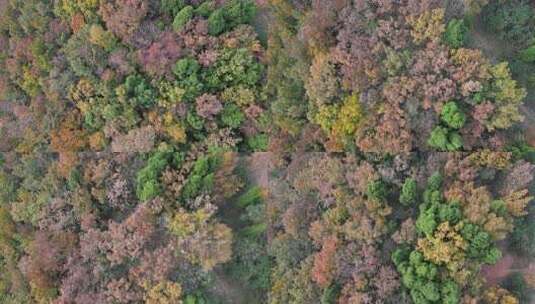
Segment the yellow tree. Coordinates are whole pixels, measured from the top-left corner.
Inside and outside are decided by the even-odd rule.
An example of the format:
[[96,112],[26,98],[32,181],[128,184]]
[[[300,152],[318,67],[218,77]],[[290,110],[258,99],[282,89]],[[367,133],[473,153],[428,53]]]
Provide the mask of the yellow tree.
[[445,30],[445,26],[443,21],[444,17],[444,9],[435,9],[433,10],[424,12],[424,13],[418,16],[411,15],[407,17],[407,21],[411,28],[411,36],[413,37],[413,41],[417,44],[421,44],[427,41],[436,42],[440,40]]

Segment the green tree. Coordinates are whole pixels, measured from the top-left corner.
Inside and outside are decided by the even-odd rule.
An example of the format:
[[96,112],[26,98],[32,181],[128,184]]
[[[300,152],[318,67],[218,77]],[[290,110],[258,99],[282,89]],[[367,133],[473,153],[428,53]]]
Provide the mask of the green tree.
[[424,235],[428,236],[432,235],[438,224],[436,220],[436,216],[435,211],[436,211],[436,207],[432,207],[434,208],[429,208],[424,210],[423,212],[421,211],[415,223],[417,231],[424,234]]
[[184,0],[161,0],[160,3],[160,11],[171,16],[176,16],[177,13],[186,6],[186,1]]
[[136,194],[141,201],[146,201],[155,197],[161,193],[162,189],[159,181],[159,177],[162,171],[170,164],[179,168],[183,160],[183,153],[179,152],[174,152],[169,148],[165,147],[150,155],[144,168],[138,171],[136,179]]
[[417,199],[417,184],[415,179],[411,178],[407,178],[404,183],[402,187],[400,197],[399,196],[400,203],[407,206],[416,203]]
[[444,204],[440,204],[438,208],[438,218],[440,222],[444,222],[447,221],[451,223],[456,223],[460,221],[462,217],[462,213],[459,204],[455,202],[451,202],[451,203]]
[[192,6],[188,5],[181,9],[176,15],[174,19],[172,24],[174,31],[179,32],[193,17],[194,9]]
[[465,24],[464,20],[460,19],[453,18],[448,24],[445,31],[444,36],[445,41],[450,47],[455,48],[459,48],[463,46],[466,42],[466,35],[468,32],[468,28]]
[[448,130],[445,128],[438,126],[433,129],[427,142],[429,146],[433,147],[434,148],[442,150],[446,150],[446,147],[448,143]]
[[195,9],[195,14],[199,15],[206,18],[210,16],[213,11],[214,11],[216,7],[216,3],[213,1],[206,1],[202,3]]
[[457,132],[448,130],[449,129],[439,126],[438,126],[433,129],[427,142],[428,145],[441,151],[454,151],[459,150],[462,146],[462,137]]
[[247,138],[247,144],[251,150],[256,151],[266,151],[268,147],[269,138],[267,134],[258,134],[251,137]]
[[456,102],[450,101],[443,106],[441,113],[441,119],[451,128],[455,129],[459,129],[463,127],[465,123],[466,119],[465,114],[461,112]]
[[383,181],[381,179],[370,182],[367,187],[367,194],[369,198],[377,200],[384,201],[388,195],[389,194],[389,190],[387,184]]
[[480,227],[478,225],[467,223],[462,228],[460,232],[462,237],[468,242],[468,246],[466,249],[467,256],[488,264],[493,264],[497,262],[501,257],[501,253],[497,247],[494,244],[490,235]]
[[441,287],[441,291],[443,304],[455,304],[459,303],[460,297],[461,292],[459,286],[453,281],[448,281],[444,283],[443,283]]
[[195,99],[203,90],[204,85],[200,77],[201,67],[199,63],[194,58],[189,57],[178,60],[172,68],[173,73],[175,76],[177,84],[180,88],[184,90],[182,97],[185,101],[191,101]]
[[443,178],[440,172],[435,172],[428,178],[427,183],[427,189],[434,191],[436,191],[441,190],[443,181]]
[[215,36],[219,35],[220,34],[225,30],[226,26],[226,24],[223,10],[221,9],[217,9],[211,13],[208,19],[208,30],[210,35]]
[[240,24],[246,24],[252,21],[256,14],[256,6],[254,1],[248,0],[229,0],[225,5],[223,9],[225,19],[230,28],[232,28]]
[[221,121],[224,126],[227,126],[232,128],[236,128],[240,126],[243,121],[244,121],[245,117],[243,113],[237,105],[230,103],[232,104],[226,104],[223,109],[221,113]]
[[133,107],[137,107],[148,108],[155,104],[156,98],[156,94],[155,90],[142,76],[137,74],[133,74],[128,76],[125,81],[123,85],[119,87],[116,91],[119,98],[125,98]]

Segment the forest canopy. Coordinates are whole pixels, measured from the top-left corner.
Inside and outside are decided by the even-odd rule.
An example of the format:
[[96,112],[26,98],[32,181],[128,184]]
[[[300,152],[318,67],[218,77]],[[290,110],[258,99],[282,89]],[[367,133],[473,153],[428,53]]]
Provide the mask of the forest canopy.
[[73,304],[116,303],[174,304],[365,304],[378,303],[511,304],[530,303],[535,299],[535,203],[535,109],[535,3],[525,0],[65,0],[0,0],[0,293],[0,303]]

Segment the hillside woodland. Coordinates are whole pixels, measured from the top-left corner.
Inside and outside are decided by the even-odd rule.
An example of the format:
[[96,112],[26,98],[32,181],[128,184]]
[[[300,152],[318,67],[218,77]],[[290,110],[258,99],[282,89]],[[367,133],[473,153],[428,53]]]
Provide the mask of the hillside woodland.
[[515,304],[535,302],[535,202],[535,3],[521,0],[0,0],[0,302],[49,304],[144,303],[151,304],[373,304],[378,303]]

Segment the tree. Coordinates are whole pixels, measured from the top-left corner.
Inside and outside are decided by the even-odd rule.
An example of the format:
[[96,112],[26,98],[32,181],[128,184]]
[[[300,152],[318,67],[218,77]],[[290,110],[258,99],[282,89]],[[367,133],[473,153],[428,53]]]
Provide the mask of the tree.
[[417,187],[416,180],[412,178],[407,178],[403,184],[399,199],[401,204],[406,205],[406,206],[415,204],[417,201]]
[[212,120],[214,116],[223,110],[223,107],[221,103],[218,99],[216,95],[204,94],[196,98],[196,111],[198,115],[206,119]]
[[239,108],[239,107],[234,104],[230,103],[232,104],[226,104],[223,108],[223,109],[221,113],[221,121],[224,126],[227,126],[231,128],[236,128],[240,126],[243,121],[244,121],[245,117],[243,113]]
[[160,11],[171,16],[176,16],[177,13],[186,6],[185,1],[186,0],[160,0]]
[[450,47],[455,48],[459,48],[463,46],[466,42],[466,36],[468,32],[468,28],[465,24],[464,20],[460,19],[453,19],[449,21],[444,34],[444,40]]
[[216,36],[222,33],[225,29],[227,25],[226,24],[224,15],[224,11],[222,9],[218,9],[213,11],[210,15],[208,19],[208,31],[210,35],[215,36]]
[[214,1],[206,1],[202,3],[195,9],[195,14],[199,15],[203,17],[208,18],[213,11],[215,10],[216,6],[216,2]]
[[145,78],[137,74],[133,74],[126,77],[125,82],[120,86],[116,88],[116,93],[119,100],[129,104],[135,108],[148,108],[154,105],[156,101],[156,94],[155,90],[148,82]]
[[145,304],[182,304],[181,298],[182,296],[182,289],[179,283],[168,281],[163,281],[151,287],[147,292],[145,296]]
[[484,302],[484,303],[495,304],[519,304],[519,303],[518,299],[511,294],[508,290],[495,286],[484,291],[482,298]]
[[454,151],[459,150],[462,146],[462,139],[458,132],[452,131],[440,126],[438,126],[433,129],[427,142],[429,146],[438,149],[442,151]]
[[334,256],[336,253],[337,245],[338,241],[336,237],[332,236],[324,240],[321,251],[315,255],[314,261],[314,265],[312,269],[312,278],[320,287],[325,288],[331,285],[335,271]]
[[176,15],[174,19],[172,24],[173,28],[173,30],[177,32],[181,31],[184,26],[193,18],[194,8],[190,5],[188,5],[181,9]]
[[240,24],[246,24],[252,21],[256,14],[256,6],[254,1],[248,0],[231,0],[224,4],[223,11],[226,22],[230,28],[234,28],[236,26]]
[[107,51],[112,51],[116,46],[116,39],[113,35],[113,34],[109,32],[104,30],[100,25],[91,25],[90,29],[89,30],[89,41],[92,43],[101,47]]
[[492,131],[496,129],[503,129],[508,128],[513,125],[513,123],[522,121],[523,117],[519,112],[519,106],[526,95],[525,89],[518,87],[516,81],[512,79],[507,62],[503,62],[493,66],[489,70],[491,76],[490,91],[487,95],[494,101],[495,109],[491,116],[485,123],[488,130]]
[[428,41],[428,40],[434,42],[439,41],[445,29],[444,28],[443,18],[444,18],[444,9],[433,9],[435,10],[426,11],[419,15],[412,15],[407,17],[407,21],[411,27],[411,34],[415,43],[417,44],[421,44]]
[[451,128],[455,129],[459,129],[463,127],[466,120],[465,114],[461,112],[456,102],[451,101],[445,104],[442,109],[441,114],[441,119]]
[[122,39],[122,41],[127,43],[131,41],[135,32],[140,25],[141,22],[149,12],[149,2],[145,0],[105,0],[100,3],[99,13],[106,24],[106,28],[112,32],[115,35]]
[[[184,47],[182,42],[179,38],[177,34],[167,31],[159,35],[158,39],[151,44],[146,48],[142,49],[137,52],[137,61],[141,65],[142,69],[150,75],[158,77],[163,76],[168,76],[172,72],[167,68],[178,60],[178,58],[184,54]],[[175,100],[176,103],[179,99]]]
[[232,230],[225,225],[218,223],[212,220],[212,216],[215,210],[213,205],[207,205],[191,213],[183,209],[179,209],[170,220],[168,224],[168,229],[177,239],[177,247],[185,256],[189,260],[202,266],[205,271],[208,271],[218,264],[226,262],[230,260],[232,252]]
[[148,158],[146,166],[139,171],[138,171],[136,179],[136,194],[141,201],[146,201],[155,197],[161,193],[162,189],[159,180],[159,176],[169,163],[173,162],[175,166],[180,166],[183,158],[183,154],[178,152],[173,152],[169,149],[162,149],[154,153]]
[[443,283],[441,287],[442,300],[444,304],[453,304],[458,303],[459,299],[460,299],[461,291],[458,285],[453,281],[448,281],[444,283]]
[[465,253],[464,251],[467,245],[465,240],[462,237],[458,231],[458,227],[454,227],[447,222],[443,222],[438,225],[432,236],[428,235],[427,237],[418,240],[417,249],[422,253],[426,260],[430,261],[438,265],[445,265],[447,269],[453,272],[456,272],[460,270],[465,260]]
[[367,189],[367,194],[369,198],[382,201],[386,200],[387,196],[388,196],[390,191],[388,186],[384,181],[380,180],[375,180],[377,181],[372,181],[368,184]]
[[176,63],[172,68],[174,74],[179,85],[184,91],[182,98],[186,100],[186,101],[193,100],[202,92],[204,85],[201,81],[200,75],[200,71],[201,67],[196,59],[190,57],[179,59]]
[[472,224],[465,224],[461,229],[460,233],[464,239],[468,242],[468,246],[466,249],[467,256],[473,258],[481,260],[483,262],[490,264],[495,264],[501,257],[501,252],[495,247],[489,234],[481,229],[479,226]]

